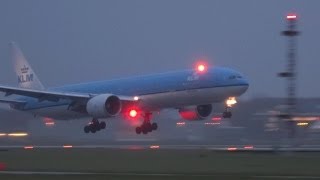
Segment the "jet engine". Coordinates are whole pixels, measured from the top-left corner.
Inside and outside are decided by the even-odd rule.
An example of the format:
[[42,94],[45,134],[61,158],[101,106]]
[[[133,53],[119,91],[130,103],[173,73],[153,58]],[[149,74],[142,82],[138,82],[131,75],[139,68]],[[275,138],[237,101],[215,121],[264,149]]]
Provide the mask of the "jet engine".
[[120,113],[122,107],[121,100],[117,96],[110,94],[102,94],[91,98],[87,103],[86,108],[87,111],[89,115],[90,115],[94,118],[104,118],[111,117],[115,116]]
[[203,120],[209,116],[212,112],[212,105],[210,104],[206,105],[204,105],[192,106],[179,109],[179,113],[182,118],[186,120]]

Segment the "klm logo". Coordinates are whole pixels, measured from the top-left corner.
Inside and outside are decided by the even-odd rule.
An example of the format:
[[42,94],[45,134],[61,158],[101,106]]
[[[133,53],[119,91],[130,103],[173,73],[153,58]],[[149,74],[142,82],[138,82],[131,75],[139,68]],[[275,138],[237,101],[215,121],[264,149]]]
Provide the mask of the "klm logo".
[[20,70],[22,75],[19,75],[18,78],[18,83],[21,83],[32,82],[34,78],[34,75],[33,74],[29,74],[29,66],[28,68],[25,64]]
[[20,69],[22,74],[24,74],[28,73],[29,69],[25,64],[23,67],[23,68]]
[[192,75],[187,77],[187,81],[195,81],[199,80],[199,75],[197,73],[193,73]]
[[22,74],[24,75],[19,75],[18,78],[18,83],[22,83],[31,82],[33,81],[34,75],[32,74]]

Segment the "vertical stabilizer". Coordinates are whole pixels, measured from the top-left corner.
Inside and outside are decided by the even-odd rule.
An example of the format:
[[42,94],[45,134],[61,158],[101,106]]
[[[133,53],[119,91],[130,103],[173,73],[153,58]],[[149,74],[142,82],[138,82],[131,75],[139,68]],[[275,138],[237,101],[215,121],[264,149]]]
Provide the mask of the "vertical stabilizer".
[[17,43],[12,42],[10,44],[12,52],[12,60],[14,67],[15,73],[16,73],[19,86],[19,87],[29,89],[33,89],[42,90],[45,88],[44,87],[31,67],[28,62],[19,48],[16,44]]

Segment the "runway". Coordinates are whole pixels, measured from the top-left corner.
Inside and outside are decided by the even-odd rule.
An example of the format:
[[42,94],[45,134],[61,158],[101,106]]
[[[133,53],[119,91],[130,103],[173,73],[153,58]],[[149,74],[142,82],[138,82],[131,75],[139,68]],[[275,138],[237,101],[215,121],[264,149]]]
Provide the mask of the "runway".
[[277,151],[281,151],[314,152],[320,152],[320,145],[303,145],[295,147],[288,145],[279,146],[267,145],[229,145],[231,146],[223,145],[165,145],[167,144],[160,145],[156,144],[144,145],[78,145],[66,144],[64,145],[24,145],[26,146],[20,145],[16,145],[0,146],[0,150],[13,149],[23,149],[27,150],[40,149],[94,149],[116,149],[133,150],[160,149],[167,150],[165,149],[171,150],[169,149],[176,150],[202,150],[223,151]]

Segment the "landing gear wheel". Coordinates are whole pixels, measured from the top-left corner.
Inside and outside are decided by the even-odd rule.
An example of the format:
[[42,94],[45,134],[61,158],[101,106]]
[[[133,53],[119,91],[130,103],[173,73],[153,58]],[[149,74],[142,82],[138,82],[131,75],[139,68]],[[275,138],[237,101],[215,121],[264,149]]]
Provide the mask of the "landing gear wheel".
[[146,127],[142,127],[142,133],[144,134],[148,134],[149,131],[148,130]]
[[157,123],[152,123],[151,127],[152,125],[152,130],[157,130],[158,128],[158,127]]
[[97,130],[95,125],[91,124],[89,127],[91,132],[94,133],[96,133]]
[[223,112],[223,118],[231,118],[232,117],[232,113],[230,112]]
[[92,133],[96,133],[96,132],[106,128],[106,123],[104,122],[99,122],[99,120],[94,118],[89,124],[84,127],[84,132],[87,133],[91,132]]
[[151,123],[152,115],[152,113],[150,112],[145,112],[144,117],[143,115],[144,119],[144,120],[141,126],[137,127],[136,128],[136,133],[139,134],[143,133],[144,134],[148,134],[148,133],[158,129],[158,127],[157,123]]
[[90,131],[90,127],[89,126],[85,126],[84,128],[84,132],[87,133],[91,132]]
[[99,127],[100,125],[100,129],[105,129],[106,127],[106,123],[104,122],[100,122]]
[[152,132],[152,127],[151,123],[146,123],[148,124],[145,124],[144,129],[145,127],[148,132]]
[[96,131],[100,131],[101,129],[100,124],[96,124],[95,127]]
[[140,127],[136,127],[136,134],[141,134],[142,132],[142,128]]

